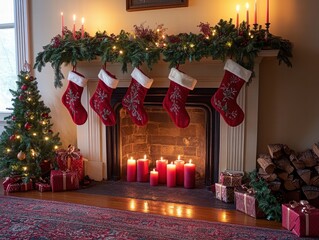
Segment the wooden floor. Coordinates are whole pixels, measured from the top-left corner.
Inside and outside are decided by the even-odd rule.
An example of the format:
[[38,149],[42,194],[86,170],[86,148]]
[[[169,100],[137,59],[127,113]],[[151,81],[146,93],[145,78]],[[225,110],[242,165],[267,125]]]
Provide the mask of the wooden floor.
[[0,189],[0,195],[17,196],[15,197],[29,198],[58,201],[71,203],[75,203],[94,206],[101,207],[133,211],[163,215],[204,220],[208,221],[229,223],[278,229],[282,229],[281,223],[259,219],[258,220],[236,210],[226,210],[180,204],[137,199],[116,197],[103,195],[83,194],[75,191],[59,192],[51,193],[53,192],[44,192],[42,193],[35,190],[27,192],[19,192],[6,194],[3,190],[2,183]]

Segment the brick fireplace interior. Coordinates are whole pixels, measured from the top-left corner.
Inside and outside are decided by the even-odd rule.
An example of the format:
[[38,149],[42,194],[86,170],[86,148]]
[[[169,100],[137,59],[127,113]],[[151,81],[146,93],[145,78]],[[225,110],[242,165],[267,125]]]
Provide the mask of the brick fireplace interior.
[[127,89],[125,88],[118,88],[113,92],[112,101],[117,118],[117,123],[115,126],[106,128],[107,175],[109,180],[126,180],[126,161],[132,156],[134,159],[143,158],[145,154],[150,161],[149,170],[155,168],[155,162],[162,157],[170,162],[176,160],[179,154],[181,159],[187,162],[191,159],[196,164],[196,183],[202,185],[210,186],[213,182],[217,180],[218,173],[219,141],[219,116],[212,107],[209,100],[216,89],[196,89],[190,92],[187,101],[186,109],[190,117],[190,125],[186,128],[179,128],[173,123],[168,114],[162,107],[162,102],[167,90],[166,88],[160,88],[150,89],[144,101],[144,105],[149,118],[147,125],[141,127],[133,123],[128,113],[122,108],[121,101]]

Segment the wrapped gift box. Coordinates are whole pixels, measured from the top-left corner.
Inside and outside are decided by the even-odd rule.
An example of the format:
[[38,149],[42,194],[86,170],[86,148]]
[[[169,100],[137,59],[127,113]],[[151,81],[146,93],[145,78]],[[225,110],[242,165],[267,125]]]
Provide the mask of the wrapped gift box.
[[5,192],[9,184],[14,183],[18,183],[16,182],[20,181],[20,177],[6,177],[4,181],[3,182],[3,188]]
[[33,189],[32,184],[32,182],[27,182],[29,183],[21,183],[20,186],[20,191],[28,191]]
[[258,203],[253,194],[247,193],[249,192],[244,192],[235,190],[235,200],[236,210],[246,213],[246,214],[255,218],[264,218],[265,216],[264,212],[258,207]]
[[50,191],[51,191],[51,185],[47,183],[36,183],[35,185],[37,190],[41,192]]
[[65,171],[69,170],[70,171],[75,171],[77,172],[79,181],[82,181],[84,177],[84,172],[83,157],[80,152],[81,151],[73,146],[69,146],[67,150],[62,149],[58,151],[57,152],[57,163],[60,170]]
[[295,234],[300,237],[319,237],[319,209],[309,206],[302,205],[296,202],[292,204],[282,204],[282,226],[287,229],[291,231]]
[[52,192],[63,191],[70,190],[74,190],[79,188],[79,184],[78,173],[73,171],[66,171],[56,170],[52,170],[51,173],[50,180],[51,184]]
[[219,182],[224,185],[230,187],[234,187],[241,186],[242,182],[242,177],[244,176],[240,173],[239,173],[221,172],[220,175]]
[[215,183],[215,188],[216,198],[220,200],[225,202],[230,203],[234,202],[234,187],[230,187],[223,185],[219,183]]
[[9,183],[7,186],[6,190],[4,191],[9,192],[19,192],[20,190],[20,183]]

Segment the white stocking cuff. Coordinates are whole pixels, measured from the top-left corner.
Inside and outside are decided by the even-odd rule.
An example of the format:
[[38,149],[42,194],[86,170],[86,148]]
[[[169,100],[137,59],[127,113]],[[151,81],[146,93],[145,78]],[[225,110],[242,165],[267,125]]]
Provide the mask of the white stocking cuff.
[[119,80],[110,76],[105,70],[101,69],[98,75],[99,79],[103,81],[107,86],[113,89],[115,89],[117,86],[119,82]]
[[79,86],[84,87],[88,84],[87,83],[88,79],[85,78],[76,73],[77,72],[70,71],[68,76],[68,80],[72,81],[73,82]]
[[246,69],[232,60],[230,59],[228,59],[225,64],[224,69],[232,73],[238,77],[242,79],[247,82],[250,78],[252,73],[252,71]]
[[138,68],[134,68],[134,69],[131,74],[132,79],[133,78],[144,87],[148,89],[150,88],[153,82],[153,79],[148,78],[148,77],[141,72]]
[[178,84],[190,90],[193,90],[197,82],[197,80],[179,71],[175,68],[171,68],[171,70],[169,74],[168,78]]

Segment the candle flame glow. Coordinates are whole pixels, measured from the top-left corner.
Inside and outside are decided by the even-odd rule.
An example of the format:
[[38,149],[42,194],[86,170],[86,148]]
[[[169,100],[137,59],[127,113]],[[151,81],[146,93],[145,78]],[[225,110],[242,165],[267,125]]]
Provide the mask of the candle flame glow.
[[61,16],[63,16],[63,12],[61,12]]
[[192,163],[192,159],[191,160],[190,158],[189,163]]
[[146,155],[144,155],[144,159],[146,160]]
[[178,160],[180,160],[180,155],[178,155]]
[[73,18],[74,23],[76,20],[76,15],[74,13]]
[[239,3],[238,5],[237,3],[236,8],[237,13],[239,13],[240,7]]
[[163,160],[163,157],[161,157],[161,160]]
[[249,8],[249,3],[247,1],[246,6],[247,11]]
[[133,160],[133,157],[131,156],[130,160]]
[[85,20],[83,16],[81,21],[82,23],[83,26]]

